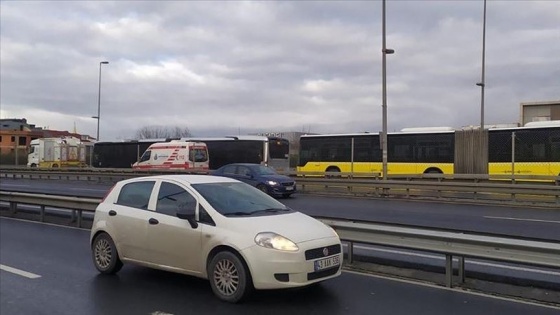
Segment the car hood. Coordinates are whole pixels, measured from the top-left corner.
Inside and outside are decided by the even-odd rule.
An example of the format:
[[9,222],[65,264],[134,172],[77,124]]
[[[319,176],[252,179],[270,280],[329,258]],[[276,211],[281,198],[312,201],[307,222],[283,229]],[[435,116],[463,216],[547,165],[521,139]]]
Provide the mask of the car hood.
[[325,238],[336,237],[337,235],[332,228],[317,220],[300,212],[262,216],[248,217],[232,217],[228,218],[228,224],[235,225],[239,231],[244,231],[242,233],[253,232],[249,234],[256,235],[262,232],[273,232],[283,236],[296,243],[298,243]]

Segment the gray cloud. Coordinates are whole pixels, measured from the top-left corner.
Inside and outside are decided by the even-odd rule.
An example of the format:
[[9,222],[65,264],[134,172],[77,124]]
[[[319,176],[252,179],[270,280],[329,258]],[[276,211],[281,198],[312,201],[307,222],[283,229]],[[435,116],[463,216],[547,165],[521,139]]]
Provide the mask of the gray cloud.
[[[95,135],[96,129],[97,98],[99,62],[106,59],[111,63],[102,67],[101,136],[103,140],[129,138],[141,126],[157,124],[188,126],[195,135],[216,135],[272,131],[348,132],[381,130],[381,1],[375,1],[236,1],[214,2],[152,1],[0,2],[1,21],[0,44],[0,101],[2,118],[24,117],[34,124],[60,129],[72,129],[75,122],[79,132]],[[474,85],[481,79],[482,1],[387,1],[388,46],[397,52],[388,57],[388,110],[390,131],[406,127],[478,125],[480,118],[480,89]],[[517,123],[520,102],[560,99],[560,1],[488,1],[486,80],[486,123]]]

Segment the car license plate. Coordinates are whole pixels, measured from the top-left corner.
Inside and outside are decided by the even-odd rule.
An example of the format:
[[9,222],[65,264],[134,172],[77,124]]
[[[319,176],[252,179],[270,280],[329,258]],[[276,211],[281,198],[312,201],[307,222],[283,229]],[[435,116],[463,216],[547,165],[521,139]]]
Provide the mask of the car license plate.
[[314,271],[318,271],[336,266],[340,265],[340,259],[339,255],[336,255],[331,257],[319,260],[314,261]]
[[289,186],[285,188],[287,189],[285,190],[290,191],[294,189],[294,187],[293,186]]

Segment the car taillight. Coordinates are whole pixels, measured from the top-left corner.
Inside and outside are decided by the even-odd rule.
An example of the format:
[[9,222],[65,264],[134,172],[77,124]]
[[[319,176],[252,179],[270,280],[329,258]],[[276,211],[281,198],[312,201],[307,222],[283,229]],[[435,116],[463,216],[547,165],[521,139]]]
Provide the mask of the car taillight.
[[108,191],[104,197],[103,198],[101,202],[102,203],[104,202],[107,197],[112,191],[114,189],[115,185],[113,185]]

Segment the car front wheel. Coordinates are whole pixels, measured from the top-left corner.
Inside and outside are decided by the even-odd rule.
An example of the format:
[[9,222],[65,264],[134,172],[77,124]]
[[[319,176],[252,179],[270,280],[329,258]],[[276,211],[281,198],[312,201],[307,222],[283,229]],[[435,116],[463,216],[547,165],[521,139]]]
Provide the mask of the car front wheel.
[[100,233],[94,240],[92,246],[92,256],[94,264],[98,271],[103,274],[113,274],[117,272],[121,269],[123,265],[120,259],[119,259],[115,244],[112,239],[109,235],[105,233]]
[[234,303],[240,302],[249,295],[252,290],[252,282],[248,271],[240,258],[233,253],[228,251],[222,251],[215,256],[211,261],[208,268],[208,275],[212,290],[217,297],[227,302]]

